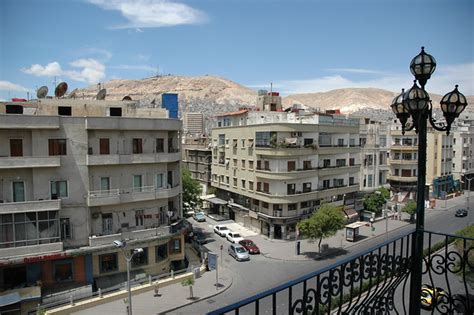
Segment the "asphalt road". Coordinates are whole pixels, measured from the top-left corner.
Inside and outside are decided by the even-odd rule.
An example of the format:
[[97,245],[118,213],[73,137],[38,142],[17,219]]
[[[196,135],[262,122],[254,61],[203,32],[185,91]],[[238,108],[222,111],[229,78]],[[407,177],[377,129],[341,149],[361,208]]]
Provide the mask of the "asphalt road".
[[[266,258],[260,255],[253,255],[249,262],[237,262],[227,254],[228,241],[213,233],[209,223],[197,223],[193,221],[194,228],[200,228],[215,240],[205,245],[208,249],[220,255],[220,245],[224,246],[223,259],[219,256],[219,273],[223,272],[233,274],[233,284],[227,291],[213,298],[190,305],[173,312],[175,314],[204,314],[210,311],[239,301],[248,297],[312,272],[348,257],[363,252],[378,245],[386,238],[370,238],[349,248],[346,253],[336,257],[314,261],[279,261]],[[453,233],[466,226],[469,218],[458,218],[453,215],[457,207],[452,207],[445,210],[428,210],[425,220],[425,229],[436,232],[445,233]],[[414,225],[408,225],[395,231],[389,232],[389,238],[403,235],[414,229]],[[270,298],[261,302],[261,310],[265,310],[265,305],[271,303]],[[284,302],[279,305],[283,313],[286,308]],[[474,199],[470,208],[474,208]]]

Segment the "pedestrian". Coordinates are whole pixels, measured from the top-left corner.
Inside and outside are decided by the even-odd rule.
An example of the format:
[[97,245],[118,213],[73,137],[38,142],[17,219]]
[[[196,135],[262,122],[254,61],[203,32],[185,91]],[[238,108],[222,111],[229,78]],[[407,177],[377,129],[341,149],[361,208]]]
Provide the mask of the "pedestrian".
[[159,294],[159,283],[158,281],[154,283],[154,297],[158,297],[162,295]]

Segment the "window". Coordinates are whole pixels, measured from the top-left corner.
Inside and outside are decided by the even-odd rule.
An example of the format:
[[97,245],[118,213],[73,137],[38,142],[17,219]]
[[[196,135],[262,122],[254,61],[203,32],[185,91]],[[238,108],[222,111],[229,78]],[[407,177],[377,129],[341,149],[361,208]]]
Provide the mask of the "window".
[[113,221],[112,214],[110,213],[105,213],[107,214],[102,214],[102,230],[103,234],[112,234],[113,232]]
[[292,203],[294,204],[288,204],[288,211],[292,211],[297,210],[297,203]]
[[338,145],[339,147],[343,147],[345,144],[344,143],[344,139],[338,139]]
[[173,239],[175,240],[171,240],[169,244],[170,244],[170,253],[177,254],[181,253],[181,243],[180,239]]
[[140,138],[134,138],[133,141],[133,154],[139,154],[143,153],[142,143],[142,139]]
[[109,254],[99,255],[99,265],[100,273],[104,273],[116,271],[118,270],[118,268],[117,253],[111,253]]
[[136,192],[141,192],[142,190],[142,175],[134,175],[133,178],[133,191]]
[[60,181],[51,181],[50,184],[51,199],[54,200],[54,199],[67,198],[68,196],[68,185],[67,181],[63,180],[58,180]]
[[48,140],[49,150],[49,154],[50,156],[63,155],[67,155],[66,144],[66,139],[50,139]]
[[235,157],[233,160],[233,167],[237,167],[237,160]]
[[102,155],[106,155],[110,154],[110,140],[107,138],[100,138],[99,141],[100,146],[99,151],[100,154]]
[[262,208],[268,209],[269,205],[267,202],[262,202]]
[[237,182],[238,182],[237,178],[233,178],[233,186],[236,187],[237,187]]
[[387,137],[385,136],[380,136],[379,138],[379,142],[381,147],[386,147],[387,139]]
[[[144,249],[143,247],[143,252],[137,253],[133,256],[131,263],[132,268],[148,265],[148,249],[146,246]],[[133,248],[130,253],[131,256],[133,253]]]
[[110,107],[109,111],[110,115],[110,116],[114,116],[121,117],[122,115],[122,108],[120,107]]
[[399,169],[395,169],[395,176],[399,176]]
[[162,138],[157,138],[156,141],[156,151],[157,153],[161,153],[164,152],[164,139]]
[[161,173],[156,175],[156,188],[163,188],[164,181],[163,179],[163,175],[165,175]]
[[228,176],[226,176],[226,184],[229,185],[230,181],[230,177]]
[[[173,184],[173,171],[168,171],[167,176],[167,187],[170,188],[174,187]],[[228,181],[227,182],[228,184]]]
[[69,106],[58,106],[58,115],[65,116],[71,116],[72,114],[72,108]]
[[263,190],[265,193],[269,193],[269,183],[263,183]]
[[14,157],[23,156],[23,144],[22,139],[10,139],[10,156]]
[[355,184],[354,181],[354,177],[349,177],[349,185],[354,185]]
[[13,200],[13,202],[24,202],[25,200],[25,185],[23,181],[14,181],[13,183],[12,181]]
[[61,218],[60,221],[60,233],[61,240],[70,239],[72,238],[71,228],[70,219],[68,218]]
[[346,164],[346,160],[344,159],[336,159],[336,166],[339,167],[344,167]]
[[136,226],[143,226],[144,218],[144,210],[135,210],[135,220]]
[[100,180],[100,190],[103,191],[109,191],[110,189],[110,177],[101,177]]
[[311,192],[312,185],[311,182],[307,182],[309,183],[303,183],[303,193],[310,192]]
[[254,161],[253,160],[249,160],[249,169],[253,170],[254,168]]
[[303,161],[303,168],[304,170],[308,170],[312,169],[311,160],[307,160],[309,161]]
[[323,188],[329,188],[330,186],[330,180],[323,180]]
[[287,195],[291,195],[295,194],[296,190],[296,185],[294,184],[287,184]]
[[60,282],[73,281],[73,265],[72,260],[68,260],[66,261],[55,261],[54,264],[54,277],[55,281]]
[[23,114],[23,106],[19,105],[5,105],[6,109],[6,114]]
[[245,189],[246,187],[246,181],[245,180],[241,180],[242,188]]
[[294,171],[296,168],[296,162],[294,161],[288,161],[287,163],[287,167],[288,171]]
[[354,158],[350,158],[349,160],[349,164],[350,166],[354,166],[355,164],[355,159]]
[[254,189],[254,185],[253,181],[249,181],[249,190],[253,190]]
[[306,202],[301,202],[301,206],[302,210],[304,208],[309,208],[310,206],[310,201],[304,201]]
[[245,169],[246,165],[246,161],[247,160],[243,159],[241,161],[241,168],[244,169]]
[[324,159],[323,162],[323,167],[325,168],[330,167],[330,159]]
[[155,261],[158,262],[165,260],[168,256],[168,248],[167,244],[163,244],[155,247],[155,251],[156,255],[155,257]]
[[372,187],[373,176],[372,175],[368,175],[368,187]]
[[276,132],[256,132],[256,147],[268,147],[270,146],[272,141],[276,141]]

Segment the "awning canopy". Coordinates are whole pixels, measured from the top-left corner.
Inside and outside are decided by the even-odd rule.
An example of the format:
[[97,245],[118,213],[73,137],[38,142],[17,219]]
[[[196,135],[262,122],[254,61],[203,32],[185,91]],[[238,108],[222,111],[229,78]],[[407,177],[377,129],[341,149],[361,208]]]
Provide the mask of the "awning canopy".
[[231,202],[228,204],[232,207],[238,208],[245,211],[249,211],[249,209],[239,204],[232,202]]
[[21,301],[21,298],[19,293],[18,292],[14,292],[12,293],[0,296],[0,307],[1,307],[17,303]]
[[344,211],[346,215],[350,220],[351,218],[359,216],[359,214],[354,209],[348,208],[349,209],[345,209]]
[[207,199],[207,201],[213,203],[213,204],[217,204],[222,205],[227,204],[227,201],[221,199],[216,197],[211,198]]

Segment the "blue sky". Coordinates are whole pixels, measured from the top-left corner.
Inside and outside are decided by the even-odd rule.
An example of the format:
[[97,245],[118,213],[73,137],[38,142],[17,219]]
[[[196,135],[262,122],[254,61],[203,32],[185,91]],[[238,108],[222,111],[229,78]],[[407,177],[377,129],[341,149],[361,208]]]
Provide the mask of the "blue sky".
[[408,66],[411,58],[418,54],[422,45],[437,59],[438,68],[426,87],[431,92],[441,94],[451,91],[457,82],[465,95],[474,95],[474,0],[326,0],[59,0],[1,0],[0,8],[0,100],[12,97],[26,97],[26,92],[34,93],[36,87],[47,85],[52,91],[54,79],[67,81],[71,89],[114,79],[138,79],[161,73],[187,76],[210,75],[222,76],[254,89],[269,87],[271,81],[275,88],[285,94],[326,91],[337,88],[352,87],[374,87],[395,91],[411,85],[412,79]]

